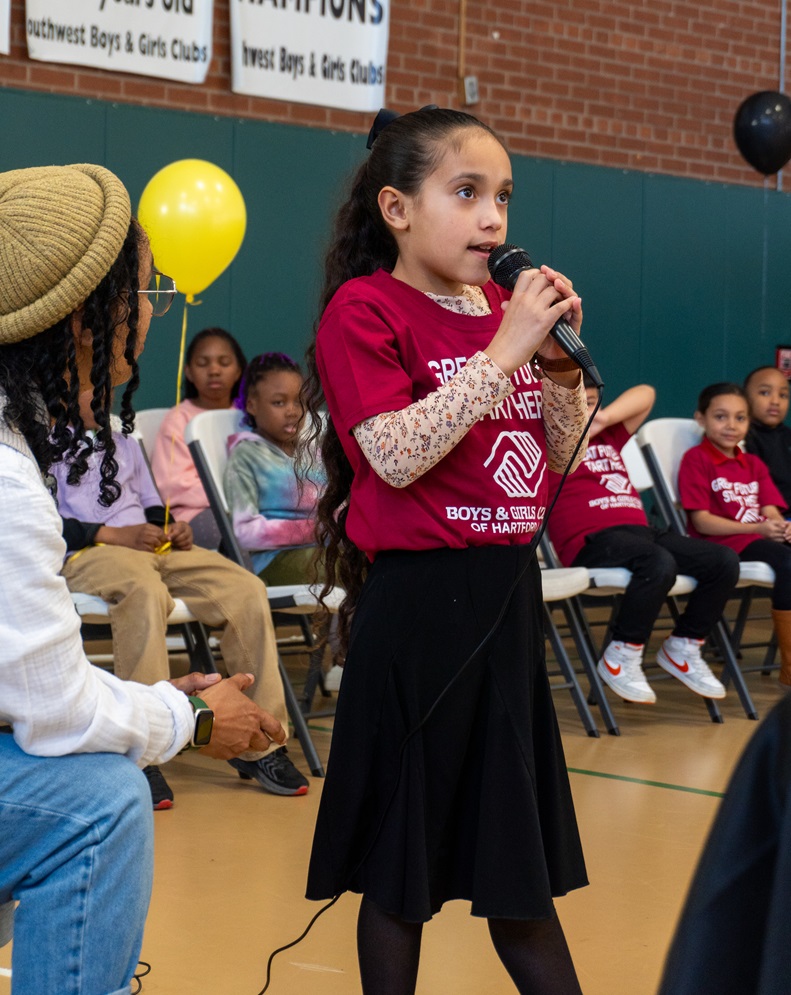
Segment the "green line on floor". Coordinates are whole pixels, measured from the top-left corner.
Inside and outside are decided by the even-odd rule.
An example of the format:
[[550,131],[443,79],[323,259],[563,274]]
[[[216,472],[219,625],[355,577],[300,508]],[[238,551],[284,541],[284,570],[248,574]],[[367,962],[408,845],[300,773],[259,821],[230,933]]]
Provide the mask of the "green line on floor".
[[718,798],[724,797],[723,793],[679,785],[653,781],[632,777],[601,772],[568,767],[568,772],[587,776],[598,777],[665,789]]

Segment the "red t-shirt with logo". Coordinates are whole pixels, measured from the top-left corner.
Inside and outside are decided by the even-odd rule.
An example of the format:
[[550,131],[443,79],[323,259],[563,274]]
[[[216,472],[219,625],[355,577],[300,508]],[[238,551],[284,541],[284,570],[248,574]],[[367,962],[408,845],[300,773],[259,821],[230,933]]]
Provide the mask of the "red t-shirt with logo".
[[[563,565],[570,566],[584,545],[586,536],[609,527],[628,525],[648,525],[641,499],[631,483],[621,453],[631,436],[622,422],[603,430],[594,437],[577,469],[567,477],[549,520],[548,529],[552,543]],[[559,486],[561,474],[549,471],[550,504]]]
[[[785,509],[785,501],[771,478],[768,468],[759,457],[739,450],[734,458],[725,455],[705,437],[702,442],[685,453],[680,464],[678,478],[678,490],[682,506],[687,512],[701,510],[742,523],[757,523],[765,520],[759,509],[770,504]],[[735,533],[731,535],[700,535],[690,521],[689,534],[727,546],[740,553],[752,542],[763,537],[758,533]]]
[[395,488],[381,479],[367,461],[352,434],[353,426],[378,414],[403,409],[432,392],[464,366],[468,358],[488,345],[502,320],[501,302],[511,295],[490,281],[484,288],[493,314],[473,317],[449,311],[420,292],[380,269],[372,276],[353,279],[339,288],[322,316],[317,336],[317,363],[329,411],[354,473],[346,527],[350,539],[372,559],[383,549],[418,549],[528,543],[542,520],[546,503],[546,462],[541,383],[527,366],[513,374],[514,393],[472,426],[463,439],[433,467],[405,488]]

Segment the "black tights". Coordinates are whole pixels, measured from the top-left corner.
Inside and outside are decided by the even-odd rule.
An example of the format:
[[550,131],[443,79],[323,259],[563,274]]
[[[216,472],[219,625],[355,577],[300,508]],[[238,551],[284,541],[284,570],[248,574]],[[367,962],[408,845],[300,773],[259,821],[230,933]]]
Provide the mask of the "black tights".
[[[515,984],[520,995],[582,995],[562,928],[557,917],[553,915],[552,919],[540,920],[489,919],[488,924],[496,952]],[[359,910],[357,940],[363,995],[413,995],[416,986],[423,924],[407,922],[382,910],[373,902],[363,897]]]

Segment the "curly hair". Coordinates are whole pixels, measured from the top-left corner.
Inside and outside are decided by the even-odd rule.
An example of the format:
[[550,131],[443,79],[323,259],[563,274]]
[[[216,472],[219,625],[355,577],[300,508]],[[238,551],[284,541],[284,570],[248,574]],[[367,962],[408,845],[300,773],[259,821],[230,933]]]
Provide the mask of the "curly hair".
[[121,416],[124,434],[132,432],[134,415],[131,398],[139,383],[139,371],[136,359],[140,249],[146,237],[136,220],[132,219],[121,252],[105,277],[82,305],[82,327],[91,333],[92,360],[90,378],[93,389],[91,408],[98,427],[93,437],[88,436],[79,410],[80,383],[74,332],[71,315],[44,331],[21,342],[0,346],[0,391],[5,395],[4,418],[8,426],[22,432],[43,474],[54,463],[65,461],[69,464],[68,482],[76,485],[88,469],[88,458],[95,450],[103,454],[100,469],[100,503],[107,508],[119,498],[122,489],[115,480],[118,470],[110,422],[117,329],[125,323],[128,329],[122,355],[132,372],[122,397]]
[[[417,194],[426,178],[434,172],[449,149],[460,150],[468,129],[479,129],[500,140],[488,126],[467,113],[448,109],[426,108],[395,118],[377,135],[369,154],[352,179],[349,195],[336,215],[332,236],[325,256],[324,279],[318,312],[321,316],[339,287],[352,278],[374,274],[379,269],[394,270],[398,254],[396,242],[381,214],[377,197],[384,186],[392,186],[408,196]],[[306,353],[307,378],[303,388],[303,400],[312,428],[305,436],[301,448],[319,447],[327,474],[327,487],[318,504],[317,540],[325,546],[326,580],[322,597],[334,586],[339,586],[347,593],[339,612],[339,635],[342,643],[347,644],[351,619],[369,566],[366,556],[348,537],[346,525],[353,472],[331,418],[324,414],[325,399],[316,361],[316,336],[321,318],[314,328],[313,340]]]
[[[247,364],[246,358],[240,345],[230,332],[220,327],[208,327],[197,333],[188,345],[185,356],[185,366],[189,366],[192,362],[197,347],[204,341],[211,338],[219,338],[226,342],[233,352],[240,370],[239,378],[235,382],[231,391],[231,400],[234,401],[238,396],[243,372]],[[184,381],[184,395],[186,399],[193,399],[199,396],[197,389],[190,379],[185,376]]]

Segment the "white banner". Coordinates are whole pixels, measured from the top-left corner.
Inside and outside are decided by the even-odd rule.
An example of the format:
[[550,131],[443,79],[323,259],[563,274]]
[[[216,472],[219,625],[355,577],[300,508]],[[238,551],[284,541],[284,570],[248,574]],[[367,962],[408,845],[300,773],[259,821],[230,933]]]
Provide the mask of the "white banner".
[[389,0],[230,0],[232,88],[237,93],[360,111],[378,110],[384,103],[385,77],[389,24]]
[[206,78],[212,55],[213,0],[62,0],[26,0],[26,31],[29,57],[36,60],[80,65],[201,84]]
[[0,0],[0,54],[8,55],[10,52],[10,0]]

